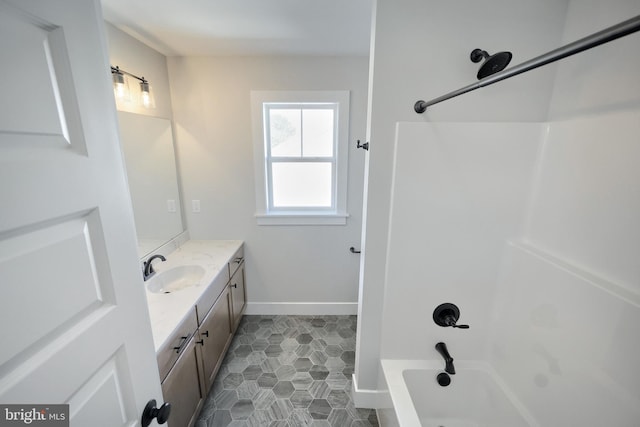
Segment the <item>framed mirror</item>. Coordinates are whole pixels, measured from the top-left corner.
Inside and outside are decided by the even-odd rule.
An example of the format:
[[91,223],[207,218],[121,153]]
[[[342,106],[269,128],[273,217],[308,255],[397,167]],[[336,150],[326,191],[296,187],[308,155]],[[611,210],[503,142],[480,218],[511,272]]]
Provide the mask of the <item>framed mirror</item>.
[[184,231],[178,182],[172,129],[171,122],[166,119],[119,111],[118,113],[122,147],[124,154],[137,234],[139,258],[143,258]]

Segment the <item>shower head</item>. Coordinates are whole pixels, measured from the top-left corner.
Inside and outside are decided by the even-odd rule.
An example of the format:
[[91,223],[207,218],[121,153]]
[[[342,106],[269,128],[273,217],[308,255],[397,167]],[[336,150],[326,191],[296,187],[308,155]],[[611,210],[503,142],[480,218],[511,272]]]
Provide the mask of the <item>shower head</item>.
[[478,71],[477,76],[479,80],[493,74],[501,71],[507,67],[512,58],[512,53],[506,51],[497,53],[493,55],[489,55],[486,51],[479,49],[475,49],[471,52],[470,57],[471,61],[475,63],[485,60]]

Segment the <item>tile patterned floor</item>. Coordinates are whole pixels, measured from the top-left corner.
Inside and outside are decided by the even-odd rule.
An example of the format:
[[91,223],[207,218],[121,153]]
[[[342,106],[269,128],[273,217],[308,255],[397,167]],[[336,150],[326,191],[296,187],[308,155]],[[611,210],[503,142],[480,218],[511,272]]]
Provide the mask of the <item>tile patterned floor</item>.
[[244,316],[196,423],[196,427],[364,427],[379,427],[375,410],[355,408],[351,399],[351,375],[354,369],[355,353],[356,316]]

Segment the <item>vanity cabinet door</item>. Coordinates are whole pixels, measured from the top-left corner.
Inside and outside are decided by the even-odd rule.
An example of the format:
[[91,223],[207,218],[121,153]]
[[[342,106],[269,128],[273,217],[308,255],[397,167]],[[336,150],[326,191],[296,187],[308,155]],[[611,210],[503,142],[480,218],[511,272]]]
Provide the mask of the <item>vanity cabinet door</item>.
[[245,274],[245,265],[243,261],[237,269],[231,278],[229,286],[231,294],[233,321],[233,332],[237,328],[244,311],[246,303]]
[[214,380],[225,351],[232,337],[231,320],[231,312],[229,288],[227,286],[220,295],[218,299],[204,319],[199,329],[200,337],[200,343],[202,347],[202,366],[205,388],[205,392],[209,390]]
[[192,338],[182,352],[178,360],[162,383],[162,389],[165,401],[171,403],[171,413],[168,422],[168,427],[189,427],[193,426],[203,397],[201,391],[198,367],[198,358],[196,350],[195,338]]

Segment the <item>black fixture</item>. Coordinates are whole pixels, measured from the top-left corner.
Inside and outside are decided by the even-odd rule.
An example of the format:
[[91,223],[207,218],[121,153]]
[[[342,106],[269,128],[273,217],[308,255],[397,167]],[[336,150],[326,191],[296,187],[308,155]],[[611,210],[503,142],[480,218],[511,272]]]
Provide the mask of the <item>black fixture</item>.
[[445,372],[454,376],[455,372],[455,368],[453,364],[454,359],[450,355],[447,348],[446,343],[440,342],[435,345],[435,349],[441,354],[445,361]]
[[353,246],[349,248],[350,252],[354,254],[359,254],[362,252],[354,249],[356,248],[354,248]]
[[151,256],[148,260],[143,263],[143,278],[145,281],[149,279],[155,272],[152,265],[152,261],[159,258],[162,262],[166,261],[166,259],[163,255],[157,254]]
[[478,63],[484,59],[485,61],[481,66],[477,74],[478,81],[482,79],[505,69],[511,60],[512,58],[512,53],[507,51],[499,52],[493,55],[490,55],[485,51],[481,49],[474,49],[470,55],[471,62]]
[[419,114],[424,113],[428,107],[447,100],[516,76],[521,74],[604,44],[636,32],[640,31],[640,15],[634,17],[575,41],[550,51],[514,66],[503,72],[497,73],[491,77],[468,85],[427,101],[419,100],[414,104],[414,111]]
[[158,424],[164,424],[168,419],[170,415],[171,409],[171,404],[165,402],[160,408],[156,408],[156,400],[152,399],[147,403],[145,407],[142,415],[141,422],[142,427],[147,427],[150,425],[154,418],[156,418]]
[[181,337],[181,341],[179,342],[178,346],[173,347],[173,350],[175,350],[176,354],[180,354],[186,345],[189,341],[191,337],[191,334],[189,334],[189,335]]
[[451,381],[449,374],[443,372],[437,375],[437,381],[440,386],[445,387],[449,385],[450,385]]
[[468,329],[470,325],[458,325],[457,322],[460,316],[460,311],[458,307],[454,304],[450,303],[443,303],[436,307],[433,313],[433,318],[434,322],[440,326],[445,327],[451,327],[463,329]]
[[369,142],[366,142],[363,144],[360,143],[360,140],[357,140],[357,143],[356,148],[362,148],[368,151],[369,147]]

